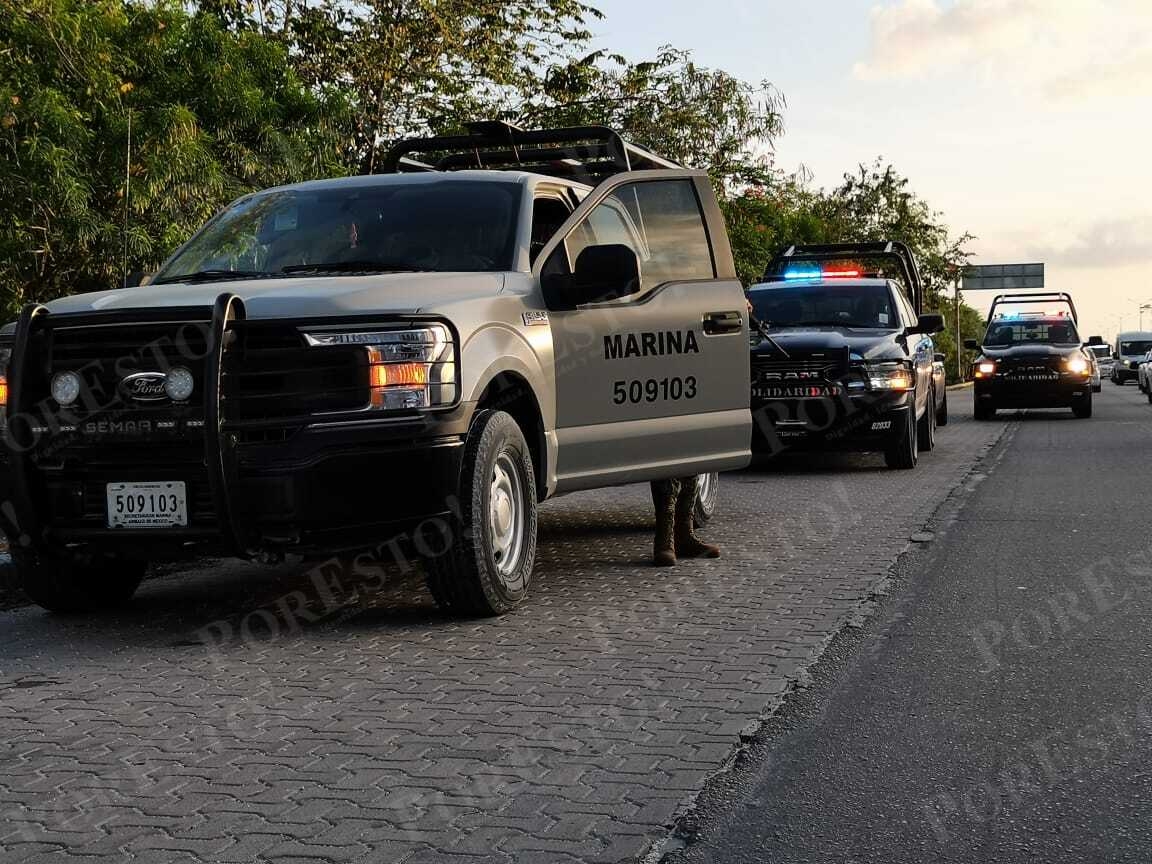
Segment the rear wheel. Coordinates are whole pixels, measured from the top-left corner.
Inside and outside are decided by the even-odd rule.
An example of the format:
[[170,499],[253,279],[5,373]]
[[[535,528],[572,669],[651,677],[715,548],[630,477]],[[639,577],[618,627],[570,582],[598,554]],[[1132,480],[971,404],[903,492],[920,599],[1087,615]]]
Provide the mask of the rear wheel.
[[935,407],[935,394],[930,391],[929,399],[922,417],[918,422],[917,439],[919,452],[929,452],[934,448],[935,444],[936,416]]
[[936,420],[937,426],[946,426],[948,423],[948,404],[947,389],[945,389],[941,403],[936,413]]
[[918,453],[917,430],[919,425],[914,416],[914,408],[909,407],[909,411],[902,424],[901,433],[898,438],[884,453],[885,461],[889,468],[906,470],[915,468],[918,460]]
[[530,451],[516,421],[507,412],[487,410],[478,413],[469,429],[460,471],[459,512],[446,527],[443,553],[426,557],[427,583],[437,603],[448,612],[464,616],[490,616],[503,614],[518,605],[525,598],[533,570],[537,528],[537,508],[534,473]]
[[700,527],[708,523],[714,515],[718,508],[719,478],[716,472],[698,475],[698,492],[694,512],[694,521],[696,526]]
[[1073,401],[1072,408],[1075,417],[1083,419],[1092,417],[1092,397],[1090,393]]
[[979,421],[990,420],[995,416],[996,408],[994,405],[976,401],[974,405],[974,411],[973,415],[975,420]]
[[56,613],[88,613],[121,607],[130,601],[144,577],[147,566],[145,562],[104,557],[82,560],[51,556],[35,557],[14,549],[13,561],[18,583],[26,595],[39,606]]

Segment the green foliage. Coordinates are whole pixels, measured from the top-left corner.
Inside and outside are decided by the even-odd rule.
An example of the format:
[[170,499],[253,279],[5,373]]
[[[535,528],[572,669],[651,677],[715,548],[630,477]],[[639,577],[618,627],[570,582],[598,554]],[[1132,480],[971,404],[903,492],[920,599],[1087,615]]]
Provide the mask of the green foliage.
[[[340,171],[340,103],[312,95],[291,71],[283,47],[256,34],[228,31],[214,14],[189,14],[179,2],[140,4],[109,0],[0,0],[0,66],[0,213],[0,284],[9,312],[29,301],[119,284],[123,269],[151,268],[226,202],[248,190]],[[129,123],[132,137],[131,172],[127,169]]]
[[[542,69],[569,56],[569,52],[591,38],[584,21],[600,14],[579,0],[359,0],[322,0],[305,5],[282,1],[264,4],[264,28],[273,27],[277,38],[286,44],[300,77],[313,89],[339,88],[347,93],[355,120],[348,146],[348,161],[363,170],[372,170],[379,143],[430,131],[456,130],[466,120],[495,116],[519,94],[539,91]],[[250,17],[242,26],[255,26]],[[233,5],[237,0],[214,0]]]
[[665,47],[650,61],[630,63],[620,56],[599,51],[551,68],[544,77],[538,92],[531,93],[511,114],[511,118],[526,126],[603,124],[615,128],[629,139],[686,166],[710,170],[723,195],[732,185],[763,176],[768,169],[767,155],[775,138],[783,132],[784,97],[768,81],[754,86],[721,71],[697,65],[689,52]]

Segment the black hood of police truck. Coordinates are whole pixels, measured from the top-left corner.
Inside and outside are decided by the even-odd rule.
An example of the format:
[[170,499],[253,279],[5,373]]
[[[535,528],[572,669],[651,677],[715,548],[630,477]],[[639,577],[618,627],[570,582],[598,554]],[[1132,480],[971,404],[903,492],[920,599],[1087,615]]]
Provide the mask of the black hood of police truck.
[[766,329],[772,340],[768,341],[754,331],[752,336],[761,340],[752,349],[752,355],[775,359],[784,359],[780,349],[796,359],[824,353],[838,354],[846,350],[854,360],[858,358],[871,361],[907,358],[907,337],[901,331],[873,328],[825,326],[814,327],[773,327]]
[[988,346],[981,346],[981,352],[983,357],[990,360],[1005,361],[1033,361],[1046,358],[1062,358],[1076,356],[1082,353],[1078,343],[1059,344],[1038,343],[1034,344],[1022,344],[1002,347]]

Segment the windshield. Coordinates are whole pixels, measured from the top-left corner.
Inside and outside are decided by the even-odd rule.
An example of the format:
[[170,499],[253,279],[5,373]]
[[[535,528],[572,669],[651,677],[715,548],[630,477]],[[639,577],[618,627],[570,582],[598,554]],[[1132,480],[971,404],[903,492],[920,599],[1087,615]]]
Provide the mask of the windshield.
[[1120,354],[1123,356],[1131,356],[1142,355],[1152,348],[1152,340],[1142,340],[1140,341],[1122,341],[1120,344]]
[[414,270],[470,272],[511,270],[521,187],[512,183],[448,180],[444,181],[279,190],[244,197],[211,222],[167,263],[153,282],[160,283],[194,276],[263,276],[326,271],[347,272]]
[[756,287],[748,293],[757,317],[769,327],[794,327],[810,325],[820,325],[884,329],[899,329],[898,317],[887,284],[857,284],[835,285],[821,282],[798,285],[782,284]]
[[1104,359],[1110,359],[1110,350],[1109,346],[1103,345],[1094,345],[1089,348],[1097,358]]
[[1062,318],[1046,319],[1003,321],[994,321],[989,327],[984,344],[989,347],[1007,347],[1037,343],[1042,344],[1079,344],[1080,340],[1071,319]]

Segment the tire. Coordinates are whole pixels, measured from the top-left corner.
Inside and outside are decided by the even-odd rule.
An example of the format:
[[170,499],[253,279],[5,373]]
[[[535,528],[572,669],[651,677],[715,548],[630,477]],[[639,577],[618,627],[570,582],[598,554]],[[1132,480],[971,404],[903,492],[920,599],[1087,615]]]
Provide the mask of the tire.
[[1081,419],[1086,419],[1092,417],[1092,397],[1090,393],[1087,396],[1081,397],[1073,402],[1072,406],[1072,410],[1075,417]]
[[537,507],[534,471],[530,452],[522,432],[512,416],[503,411],[483,410],[473,419],[464,448],[459,480],[459,512],[449,521],[444,538],[444,553],[425,557],[428,586],[439,607],[457,616],[497,616],[512,610],[524,600],[532,577],[537,535]]
[[938,427],[947,426],[949,418],[948,415],[948,403],[947,388],[945,390],[942,401],[936,413],[936,423]]
[[974,420],[981,421],[990,420],[994,418],[997,409],[994,405],[990,405],[977,401],[974,405],[974,413],[973,411]]
[[1146,390],[1148,401],[1151,405],[1152,403],[1152,390],[1148,390],[1147,392]]
[[707,524],[718,510],[719,488],[719,477],[717,473],[699,474],[698,494],[694,510],[694,521],[697,527],[701,527]]
[[26,595],[36,604],[49,611],[64,614],[79,614],[96,612],[122,607],[130,601],[144,577],[147,566],[145,562],[110,558],[104,558],[82,561],[74,559],[50,557],[38,558],[13,550],[13,563],[18,583]]
[[917,444],[919,452],[930,452],[935,446],[936,417],[935,406],[935,394],[930,391],[929,400],[925,407],[924,414],[918,423],[917,436]]
[[914,408],[910,408],[909,413],[904,422],[899,439],[883,453],[887,467],[894,469],[907,470],[915,468],[918,460],[918,436],[917,432],[919,424],[914,417]]

